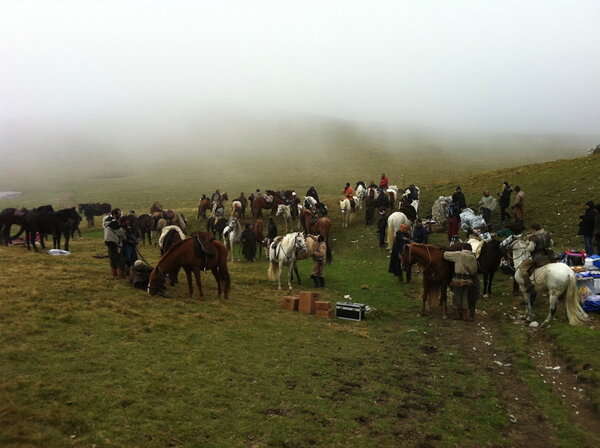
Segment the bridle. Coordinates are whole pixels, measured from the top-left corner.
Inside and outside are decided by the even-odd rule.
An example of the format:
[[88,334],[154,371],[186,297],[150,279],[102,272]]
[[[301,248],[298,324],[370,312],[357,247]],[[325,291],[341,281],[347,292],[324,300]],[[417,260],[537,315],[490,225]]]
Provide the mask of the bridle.
[[[432,258],[430,250],[430,246],[426,244],[422,245],[426,248],[426,251],[428,256],[428,260],[426,265],[421,266],[421,269],[415,274],[417,275],[421,274],[427,270],[430,266],[432,262]],[[408,245],[408,258],[407,262],[411,267],[412,269],[412,265],[416,263],[416,264],[420,266],[420,264],[413,261],[412,253],[413,245],[415,243],[411,243],[409,244]]]

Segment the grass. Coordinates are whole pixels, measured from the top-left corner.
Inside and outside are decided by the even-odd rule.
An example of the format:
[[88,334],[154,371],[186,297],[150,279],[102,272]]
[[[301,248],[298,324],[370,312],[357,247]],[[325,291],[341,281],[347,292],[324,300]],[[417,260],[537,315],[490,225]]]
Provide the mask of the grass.
[[[267,279],[265,261],[234,263],[231,268],[234,285],[231,301],[217,301],[214,280],[205,274],[207,301],[188,299],[182,284],[171,290],[172,299],[152,298],[109,276],[108,262],[91,256],[104,251],[101,231],[84,231],[84,237],[74,242],[70,257],[51,257],[17,248],[0,247],[4,273],[0,280],[0,399],[0,446],[285,446],[423,446],[513,446],[506,398],[496,374],[467,352],[471,347],[448,335],[458,332],[472,338],[471,330],[457,322],[442,322],[436,309],[433,317],[420,318],[416,287],[397,283],[387,271],[387,252],[378,248],[374,228],[355,221],[347,232],[335,225],[334,263],[326,268],[327,287],[321,292],[324,299],[334,302],[347,295],[376,309],[364,323],[320,319],[280,309],[281,293]],[[576,228],[579,200],[567,200],[569,191],[582,185],[596,192],[600,187],[594,175],[600,167],[597,156],[477,174],[422,184],[424,210],[438,195],[450,193],[458,181],[471,204],[482,189],[498,186],[506,179],[522,186],[530,202],[530,219],[543,221],[563,248],[577,240],[564,230]],[[498,346],[514,356],[517,380],[526,384],[550,424],[549,434],[541,434],[556,446],[585,446],[588,441],[560,400],[536,376],[527,354],[527,337],[520,327],[502,321],[500,304],[485,305],[498,311],[497,319],[505,339]],[[81,181],[81,197],[98,199],[94,184],[118,204],[143,211],[154,199],[192,214],[197,196],[219,182],[203,179],[202,188],[183,174],[160,186],[137,185],[134,179]],[[591,400],[598,406],[597,331],[556,322],[546,333],[574,369],[580,368]],[[235,170],[221,183],[246,189]],[[337,188],[316,186],[332,204]],[[155,248],[140,247],[151,263],[159,258]],[[48,191],[28,196],[30,201],[46,202]],[[310,261],[300,265],[302,278],[309,279]],[[305,187],[299,172],[293,180],[295,188]],[[284,175],[270,179],[269,184],[284,185]],[[508,291],[508,281],[500,281],[500,291]],[[266,185],[264,172],[253,180]],[[435,172],[432,166],[421,178]]]

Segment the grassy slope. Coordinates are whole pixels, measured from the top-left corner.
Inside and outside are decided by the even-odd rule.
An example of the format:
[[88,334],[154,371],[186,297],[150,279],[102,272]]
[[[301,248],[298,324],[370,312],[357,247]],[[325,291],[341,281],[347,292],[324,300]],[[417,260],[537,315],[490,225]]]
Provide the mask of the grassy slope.
[[[0,248],[5,275],[0,279],[2,293],[0,373],[2,377],[0,415],[2,445],[27,446],[133,446],[310,446],[455,446],[502,446],[511,443],[503,437],[510,425],[493,375],[460,358],[459,349],[431,330],[440,321],[416,317],[419,304],[406,298],[406,288],[390,279],[385,252],[378,253],[373,230],[356,222],[347,234],[336,228],[335,261],[328,269],[325,299],[335,301],[347,294],[378,309],[364,324],[321,320],[278,309],[280,295],[266,279],[265,263],[233,265],[234,293],[230,303],[215,301],[213,280],[206,278],[208,302],[185,299],[184,288],[176,287],[173,300],[151,299],[108,276],[107,262],[89,257],[103,249],[100,232],[86,232],[83,240],[75,242],[71,258],[50,258],[15,248]],[[454,178],[456,170],[444,173],[449,179],[423,187],[425,208],[439,195],[448,193],[459,182],[471,203],[483,189],[501,185],[502,179],[521,184],[528,195],[532,219],[543,221],[563,247],[576,240],[565,230],[576,229],[578,208],[588,197],[574,202],[572,188],[598,190],[599,157],[578,159]],[[192,180],[184,175],[157,186],[139,185],[129,179],[90,182],[79,194],[96,199],[100,188],[121,205],[143,209],[154,199],[192,211],[198,190],[207,193],[213,185],[232,185],[247,189],[249,181],[238,179],[241,169],[224,176]],[[557,322],[548,332],[574,366],[589,362],[593,368],[581,374],[598,404],[598,332]],[[534,375],[525,352],[527,336],[509,324],[503,326],[508,340],[518,340],[519,373],[529,383],[556,429],[553,438],[559,446],[583,438],[570,427],[568,414]],[[560,215],[539,205],[550,203],[545,192],[560,194]],[[283,175],[269,179],[271,184],[288,186]],[[154,249],[141,248],[152,261],[157,259]],[[297,176],[292,187],[306,188]],[[269,174],[256,171],[256,183]],[[46,192],[29,200],[43,202]],[[410,177],[426,179],[426,174],[410,173]],[[309,262],[300,269],[307,278]],[[331,178],[326,184],[338,188]],[[322,193],[329,189],[316,184]],[[474,422],[464,429],[464,421]]]

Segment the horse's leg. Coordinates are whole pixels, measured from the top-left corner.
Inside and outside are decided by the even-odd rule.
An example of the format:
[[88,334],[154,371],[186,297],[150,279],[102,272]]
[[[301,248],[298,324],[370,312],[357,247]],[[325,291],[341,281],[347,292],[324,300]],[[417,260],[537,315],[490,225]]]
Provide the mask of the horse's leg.
[[64,235],[65,243],[65,251],[69,251],[70,234],[70,230],[67,228],[65,231]]
[[296,263],[294,263],[294,271],[296,275],[299,286],[301,283],[301,281],[298,268]]
[[223,281],[221,278],[219,271],[219,268],[220,267],[216,266],[211,269],[211,271],[215,279],[218,289],[218,298],[221,299],[221,297],[223,289]]
[[290,264],[288,272],[288,286],[289,290],[292,290],[292,279],[293,271],[295,263],[293,260]]
[[278,281],[278,290],[282,290],[280,278],[281,276],[283,266],[283,262],[281,261],[279,261]]
[[558,296],[553,292],[550,293],[549,302],[549,313],[544,322],[539,326],[542,327],[548,324],[555,313],[558,299]]
[[[194,266],[193,271],[198,289],[199,295],[199,299],[202,300],[204,299],[204,295],[201,282],[201,274],[200,269],[199,267],[195,267]],[[188,279],[190,286],[190,298],[192,294],[191,289],[191,276],[186,270],[186,274],[188,274]]]
[[184,269],[186,276],[188,284],[188,295],[191,299],[193,292],[192,280],[191,275],[192,273],[190,268],[188,267],[184,267]]
[[440,300],[442,307],[442,319],[447,319],[448,317],[447,302],[447,284],[442,283],[440,287]]

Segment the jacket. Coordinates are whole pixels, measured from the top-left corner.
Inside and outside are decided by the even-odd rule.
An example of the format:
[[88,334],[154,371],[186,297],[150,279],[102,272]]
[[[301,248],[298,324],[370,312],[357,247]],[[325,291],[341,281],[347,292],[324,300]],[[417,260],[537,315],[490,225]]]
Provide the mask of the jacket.
[[524,207],[524,197],[525,195],[523,191],[521,189],[516,195],[514,199],[514,202],[512,207],[515,208],[517,207],[522,208]]
[[463,250],[459,251],[450,251],[444,252],[443,258],[454,263],[454,278],[462,279],[466,276],[474,276],[477,272],[477,261],[474,253],[470,250]]
[[489,210],[493,212],[496,208],[497,204],[497,200],[494,197],[490,196],[482,196],[481,201],[480,199],[479,205],[483,208],[489,209]]
[[426,227],[424,226],[418,227],[420,226],[415,226],[414,230],[413,231],[413,241],[417,243],[426,244],[428,241],[428,231]]
[[527,250],[533,255],[546,255],[549,250],[553,248],[554,243],[551,237],[544,229],[540,229],[539,231],[535,231],[527,236],[528,243]]
[[578,234],[586,237],[590,237],[594,236],[597,211],[593,208],[588,208],[585,213],[585,214],[580,216],[579,230]]
[[119,222],[116,218],[109,214],[104,217],[102,223],[104,230],[104,243],[115,243],[118,247],[122,247],[122,243],[126,238],[126,234],[125,229],[121,226]]
[[499,205],[504,208],[508,208],[510,205],[510,199],[512,191],[512,189],[510,188],[506,188],[508,189],[504,189],[501,193],[499,193],[500,198],[499,201]]

